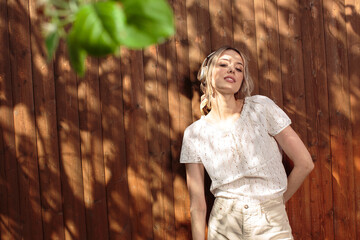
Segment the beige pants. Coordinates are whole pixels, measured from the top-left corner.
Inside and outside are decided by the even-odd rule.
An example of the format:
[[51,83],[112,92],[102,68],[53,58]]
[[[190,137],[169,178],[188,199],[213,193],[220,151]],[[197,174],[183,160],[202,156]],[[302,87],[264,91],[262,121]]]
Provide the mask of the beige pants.
[[223,240],[228,239],[232,240],[243,239],[256,240],[293,239],[284,203],[282,198],[272,200],[259,204],[250,204],[239,201],[235,199],[217,198],[216,199],[210,215],[208,227],[208,240]]

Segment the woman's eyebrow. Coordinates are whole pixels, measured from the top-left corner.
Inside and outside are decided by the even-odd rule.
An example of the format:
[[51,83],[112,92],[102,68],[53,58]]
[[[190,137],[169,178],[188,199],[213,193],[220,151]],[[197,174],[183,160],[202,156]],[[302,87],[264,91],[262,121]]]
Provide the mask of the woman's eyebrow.
[[[230,61],[228,58],[221,58],[218,60],[223,60]],[[243,63],[241,62],[236,62],[236,64],[239,64],[243,66]]]

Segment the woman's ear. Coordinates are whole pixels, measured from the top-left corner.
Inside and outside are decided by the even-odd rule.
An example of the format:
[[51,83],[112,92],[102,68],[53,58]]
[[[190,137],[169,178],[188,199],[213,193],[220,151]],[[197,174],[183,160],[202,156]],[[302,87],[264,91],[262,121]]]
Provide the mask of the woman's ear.
[[207,66],[203,66],[201,69],[200,76],[199,75],[199,80],[201,80],[205,78],[208,70],[208,67]]

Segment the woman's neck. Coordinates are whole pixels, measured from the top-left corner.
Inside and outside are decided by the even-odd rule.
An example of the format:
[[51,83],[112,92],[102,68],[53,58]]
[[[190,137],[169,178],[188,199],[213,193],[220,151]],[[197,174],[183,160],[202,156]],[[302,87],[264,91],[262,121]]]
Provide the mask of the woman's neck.
[[229,119],[235,116],[240,114],[241,107],[242,109],[243,100],[236,100],[234,96],[227,96],[219,95],[212,99],[211,104],[211,112],[209,113],[214,120],[224,120]]

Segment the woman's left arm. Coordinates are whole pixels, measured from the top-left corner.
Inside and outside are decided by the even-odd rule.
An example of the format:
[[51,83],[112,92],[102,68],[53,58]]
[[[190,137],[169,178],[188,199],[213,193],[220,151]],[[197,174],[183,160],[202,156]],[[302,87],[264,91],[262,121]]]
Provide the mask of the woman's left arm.
[[288,177],[288,186],[287,190],[284,194],[284,201],[287,202],[295,192],[296,192],[303,182],[308,174],[311,172],[314,167],[314,164],[312,160],[311,156],[309,152],[302,141],[293,129],[289,126],[288,126],[278,134],[274,136],[276,140],[289,158],[293,161],[294,165],[293,169]]

